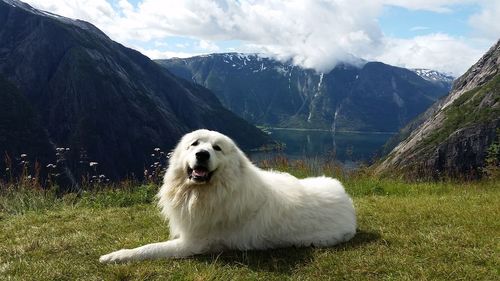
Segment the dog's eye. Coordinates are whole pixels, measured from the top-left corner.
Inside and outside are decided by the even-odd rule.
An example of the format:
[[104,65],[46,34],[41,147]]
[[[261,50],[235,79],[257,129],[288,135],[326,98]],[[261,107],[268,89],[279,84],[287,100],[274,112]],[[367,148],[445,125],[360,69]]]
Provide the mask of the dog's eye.
[[192,146],[197,146],[199,143],[199,141],[197,140],[190,145]]
[[221,151],[221,150],[220,146],[216,145],[213,145],[213,149],[217,151]]

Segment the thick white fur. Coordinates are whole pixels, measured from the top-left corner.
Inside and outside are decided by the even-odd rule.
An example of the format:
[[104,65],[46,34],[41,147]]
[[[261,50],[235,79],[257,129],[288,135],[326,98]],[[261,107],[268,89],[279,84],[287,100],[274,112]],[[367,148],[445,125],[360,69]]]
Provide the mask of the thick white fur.
[[[349,240],[355,235],[356,219],[353,203],[338,180],[326,177],[307,178],[300,180],[287,173],[262,170],[252,164],[230,138],[215,131],[197,130],[184,136],[172,154],[169,167],[164,178],[164,183],[158,194],[160,206],[164,215],[168,218],[172,240],[150,244],[133,249],[123,249],[100,257],[100,262],[117,262],[157,258],[180,258],[203,253],[228,249],[246,250],[251,249],[264,249],[293,246],[308,246],[325,247]],[[209,183],[196,183],[187,177],[187,166],[194,167],[196,160],[195,153],[201,149],[207,150],[210,154],[209,169],[214,172]],[[219,145],[222,151],[213,150],[213,145]],[[192,145],[197,139],[198,145]]]

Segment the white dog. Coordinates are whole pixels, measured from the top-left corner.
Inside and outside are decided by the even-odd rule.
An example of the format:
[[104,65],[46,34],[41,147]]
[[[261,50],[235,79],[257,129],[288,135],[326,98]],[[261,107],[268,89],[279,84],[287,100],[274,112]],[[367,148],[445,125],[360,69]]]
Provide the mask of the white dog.
[[132,249],[123,249],[100,257],[100,262],[117,262],[157,258],[180,258],[198,254],[229,249],[247,250],[252,249],[264,249],[293,246],[309,246],[324,247],[350,240],[356,233],[356,217],[352,201],[347,194],[339,181],[326,177],[298,179],[289,174],[262,170],[252,164],[249,160],[230,138],[215,131],[197,130],[184,136],[173,152],[163,185],[158,195],[162,212],[169,221],[171,240],[165,242],[155,243]]

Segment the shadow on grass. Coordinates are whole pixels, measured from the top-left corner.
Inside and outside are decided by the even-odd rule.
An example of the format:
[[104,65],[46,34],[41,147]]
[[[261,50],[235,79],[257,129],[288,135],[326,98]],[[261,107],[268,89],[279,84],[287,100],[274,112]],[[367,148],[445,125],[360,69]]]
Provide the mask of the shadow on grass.
[[357,229],[357,232],[354,238],[349,241],[345,243],[340,244],[333,247],[334,249],[343,250],[347,250],[360,247],[366,244],[372,243],[376,241],[381,239],[381,235],[379,233]]
[[[215,264],[242,267],[246,267],[255,271],[261,271],[274,272],[284,274],[292,274],[295,269],[308,264],[314,259],[313,255],[317,248],[311,247],[300,248],[292,247],[287,248],[266,250],[238,251],[228,251],[217,254],[203,255],[195,258],[201,261],[215,263]],[[346,251],[360,247],[366,244],[375,242],[381,238],[380,234],[362,230],[358,230],[356,236],[348,242],[344,243],[328,248],[323,248],[322,251]]]

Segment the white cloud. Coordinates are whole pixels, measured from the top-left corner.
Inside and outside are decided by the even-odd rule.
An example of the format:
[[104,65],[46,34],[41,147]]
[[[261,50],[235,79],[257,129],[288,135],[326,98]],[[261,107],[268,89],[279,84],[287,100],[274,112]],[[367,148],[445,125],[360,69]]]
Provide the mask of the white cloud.
[[169,47],[169,44],[160,40],[161,41],[154,41],[153,44],[155,47],[160,48],[165,48]]
[[129,14],[133,12],[134,11],[134,7],[131,3],[126,0],[119,0],[118,3],[118,5],[123,12],[125,14]]
[[411,28],[410,31],[418,31],[429,30],[429,27],[421,26],[415,26]]
[[348,0],[293,0],[289,1],[273,0],[218,0],[214,1],[196,0],[173,1],[153,0],[143,0],[135,8],[126,0],[119,1],[116,12],[106,0],[87,0],[83,6],[83,1],[69,0],[28,0],[33,6],[66,16],[90,21],[108,34],[111,38],[127,45],[137,41],[156,41],[172,36],[185,36],[200,40],[199,49],[207,51],[219,51],[215,41],[220,40],[238,40],[257,51],[264,52],[283,58],[291,58],[296,62],[306,67],[312,67],[325,71],[349,53],[363,53],[376,48],[380,41],[382,34],[375,18],[382,7],[371,0],[360,0],[354,5]]
[[198,48],[204,51],[211,52],[216,52],[220,50],[220,48],[213,42],[205,40],[200,40],[198,46]]
[[267,53],[282,58],[291,58],[297,63],[306,67],[313,67],[321,71],[327,70],[349,53],[364,53],[377,47],[382,34],[375,19],[381,7],[370,0],[361,0],[355,5],[346,0],[328,1],[306,0],[301,1],[259,0],[242,0],[237,2],[232,0],[206,1],[177,1],[168,3],[158,0],[146,0],[138,5],[136,14],[128,14],[128,20],[140,24],[127,30],[140,30],[141,35],[129,33],[118,38],[151,40],[172,35],[184,35],[201,40],[198,48],[208,51],[216,51],[220,49],[212,42],[218,40],[239,40],[256,51]]
[[114,24],[114,21],[118,16],[111,4],[104,0],[88,0],[84,1],[72,0],[23,0],[26,2],[35,7],[57,14],[72,18],[82,19],[98,25],[101,29],[106,24]]
[[[465,4],[476,3],[480,1],[476,0],[377,0],[382,4],[387,5],[391,5],[401,7],[412,10],[423,10],[441,13],[447,13],[452,11],[452,7],[456,5],[461,5]],[[484,0],[489,1],[491,0]]]
[[132,46],[130,47],[140,52],[145,55],[151,59],[157,59],[178,58],[185,58],[193,56],[200,55],[204,54],[204,53],[182,52],[168,51],[164,51],[156,49],[152,49],[144,48],[140,46]]
[[500,18],[500,1],[496,0],[497,1],[486,1],[482,10],[478,13],[474,15],[469,19],[469,23],[473,26],[480,35],[493,40],[498,40],[500,36]]
[[190,46],[189,43],[179,43],[175,44],[176,47],[181,49],[185,49],[189,47]]
[[[437,12],[450,12],[454,5],[475,3],[484,8],[469,20],[471,24],[482,36],[487,36],[489,44],[500,34],[500,27],[494,17],[500,13],[500,1],[478,0],[359,0],[355,2],[348,0],[214,0],[210,1],[202,0],[144,0],[135,6],[126,0],[113,0],[114,6],[107,0],[25,0],[34,6],[57,14],[89,21],[101,29],[116,41],[138,49],[153,58],[163,58],[170,55],[185,56],[220,51],[219,41],[241,41],[241,47],[237,47],[237,51],[250,51],[266,53],[282,59],[291,59],[302,66],[314,68],[320,71],[327,71],[339,61],[348,58],[350,54],[368,59],[378,59],[385,62],[402,66],[434,68],[457,74],[472,64],[487,47],[483,46],[479,48],[462,38],[458,38],[443,34],[435,34],[408,39],[388,38],[384,36],[377,21],[382,11],[384,5],[393,5],[414,10],[425,10]],[[190,45],[184,53],[162,51],[159,42],[173,36],[182,36],[199,42]],[[459,52],[452,57],[453,50]]]
[[350,54],[356,55],[370,53],[372,49],[377,49],[382,37],[382,33],[375,19],[381,7],[370,1],[358,1],[355,6],[349,1],[290,1],[285,4],[281,1],[268,1],[263,3],[275,2],[269,10],[267,6],[245,7],[247,13],[239,25],[247,23],[250,27],[245,41],[256,50],[274,55],[284,59],[291,58],[296,63],[306,67],[311,67],[321,71],[326,71]]
[[389,64],[410,68],[419,68],[423,67],[450,73],[457,76],[464,72],[481,57],[483,52],[471,47],[468,43],[466,39],[457,39],[445,34],[429,34],[431,35],[419,36],[409,39],[386,38],[385,44],[381,54],[377,56],[372,57],[372,59],[382,61]]

